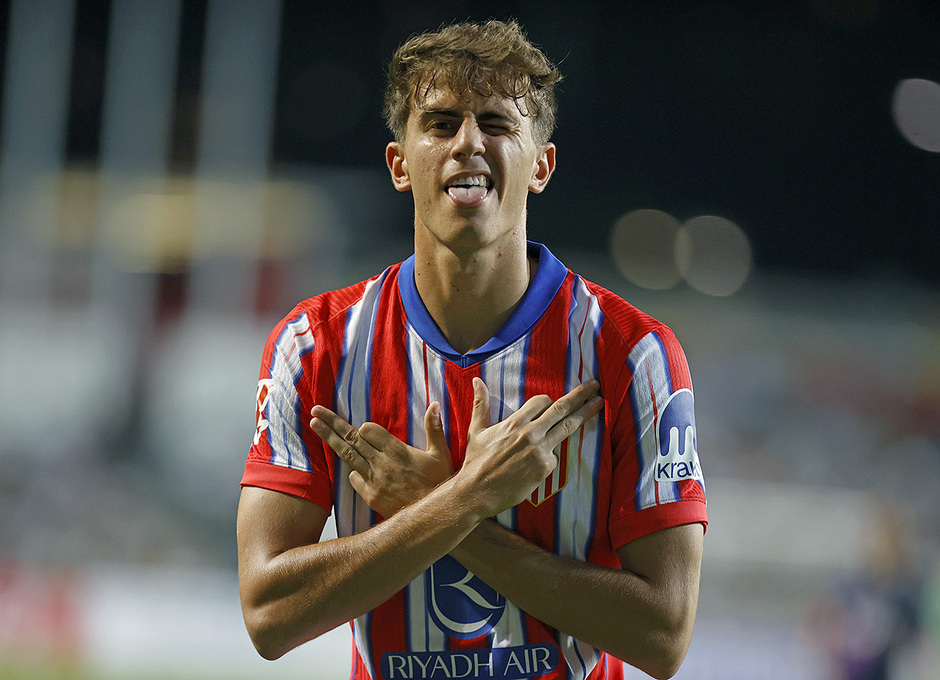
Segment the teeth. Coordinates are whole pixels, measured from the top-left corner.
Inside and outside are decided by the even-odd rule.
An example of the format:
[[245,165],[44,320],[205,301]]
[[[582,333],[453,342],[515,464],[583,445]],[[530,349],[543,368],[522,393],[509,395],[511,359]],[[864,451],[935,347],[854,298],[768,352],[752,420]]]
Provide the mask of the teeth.
[[483,176],[475,176],[471,177],[467,177],[458,179],[452,182],[451,186],[487,186],[487,179]]

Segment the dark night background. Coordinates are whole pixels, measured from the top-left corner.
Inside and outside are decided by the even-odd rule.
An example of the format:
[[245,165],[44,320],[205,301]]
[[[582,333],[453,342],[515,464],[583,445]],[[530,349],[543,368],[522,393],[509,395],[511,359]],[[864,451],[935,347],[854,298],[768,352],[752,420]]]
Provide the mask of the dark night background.
[[[566,76],[559,91],[558,168],[549,191],[530,202],[530,232],[551,245],[606,249],[609,229],[618,216],[640,207],[664,210],[683,220],[711,213],[734,220],[750,237],[757,268],[838,275],[873,275],[940,283],[940,155],[914,147],[901,136],[892,120],[892,94],[904,78],[940,79],[940,3],[933,0],[798,0],[791,2],[672,1],[590,2],[372,2],[338,3],[283,0],[272,163],[326,167],[381,169],[388,135],[380,115],[384,70],[392,51],[411,34],[454,21],[516,18]],[[109,0],[77,0],[68,153],[69,160],[92,160],[97,152],[109,9]],[[172,166],[186,172],[193,164],[206,2],[186,0],[183,4]],[[410,231],[410,204],[400,200],[402,214],[388,217],[406,236]],[[3,0],[0,33],[5,36],[9,3]]]
[[[796,2],[581,2],[321,3],[286,1],[283,7],[274,162],[367,167],[381,166],[383,144],[389,139],[380,116],[385,63],[393,50],[412,33],[456,19],[515,18],[559,66],[565,77],[559,94],[558,168],[549,191],[530,202],[530,232],[550,243],[605,249],[609,230],[616,217],[635,208],[658,208],[684,220],[700,214],[719,214],[737,222],[751,238],[757,267],[840,275],[865,274],[940,282],[940,155],[913,147],[897,131],[890,112],[893,90],[902,78],[940,79],[940,3],[911,0],[893,2],[804,0]],[[409,229],[408,205],[403,202],[403,230]]]

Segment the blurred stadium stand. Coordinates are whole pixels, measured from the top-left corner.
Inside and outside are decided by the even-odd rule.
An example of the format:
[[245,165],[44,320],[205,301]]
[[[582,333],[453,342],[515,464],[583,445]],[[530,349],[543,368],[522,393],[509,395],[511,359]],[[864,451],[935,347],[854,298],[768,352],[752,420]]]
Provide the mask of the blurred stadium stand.
[[[304,297],[365,278],[410,253],[410,202],[389,187],[380,153],[387,138],[379,118],[382,68],[392,48],[411,33],[456,18],[516,17],[563,65],[559,170],[551,190],[531,202],[530,229],[574,269],[672,325],[688,353],[696,389],[698,432],[711,516],[696,636],[680,680],[835,680],[839,663],[864,663],[858,649],[895,648],[886,679],[931,680],[940,677],[940,208],[935,94],[940,13],[937,3],[814,0],[798,3],[625,3],[627,10],[588,1],[575,18],[566,3],[459,4],[374,2],[364,19],[344,7],[292,0],[7,0],[0,7],[0,677],[47,678],[343,678],[351,650],[345,627],[270,664],[256,657],[241,623],[235,574],[234,516],[242,467],[253,428],[255,383],[264,338],[277,319]],[[614,64],[624,80],[606,81]]]

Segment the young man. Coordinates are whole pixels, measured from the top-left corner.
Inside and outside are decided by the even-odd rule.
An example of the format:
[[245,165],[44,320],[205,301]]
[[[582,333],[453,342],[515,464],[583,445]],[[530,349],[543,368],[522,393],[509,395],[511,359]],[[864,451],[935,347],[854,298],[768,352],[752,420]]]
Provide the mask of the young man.
[[[543,191],[555,167],[555,148],[548,140],[554,124],[556,70],[512,22],[482,25],[457,25],[413,38],[396,52],[390,70],[386,112],[395,138],[385,153],[393,184],[415,198],[415,255],[363,283],[305,300],[277,325],[266,344],[258,391],[257,429],[245,470],[238,520],[240,589],[246,624],[259,653],[272,659],[338,625],[352,620],[355,643],[351,677],[357,679],[468,678],[623,678],[621,659],[659,678],[674,675],[688,648],[696,609],[705,512],[704,489],[695,447],[691,384],[683,352],[668,328],[568,270],[545,247],[526,241],[526,196]],[[339,539],[318,542],[329,512],[335,513]]]

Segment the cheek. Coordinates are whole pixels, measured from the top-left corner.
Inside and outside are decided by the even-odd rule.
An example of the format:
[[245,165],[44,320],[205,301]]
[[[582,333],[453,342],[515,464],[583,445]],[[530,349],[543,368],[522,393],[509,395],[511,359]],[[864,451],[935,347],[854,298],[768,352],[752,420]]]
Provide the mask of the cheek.
[[409,176],[412,180],[413,184],[420,186],[423,191],[429,191],[438,185],[437,169],[441,166],[440,154],[436,149],[420,148],[410,156],[411,160],[406,167],[409,168]]
[[426,192],[419,192],[415,197],[415,205],[416,209],[419,213],[426,214],[432,205],[432,197]]
[[412,192],[416,210],[420,213],[426,214],[434,204],[436,197],[436,184],[432,183],[427,176],[422,176],[416,177],[412,176]]
[[412,180],[412,191],[415,195],[416,201],[424,203],[430,202],[432,196],[436,193],[437,183],[426,173],[418,173],[417,176],[411,174]]
[[532,179],[532,168],[527,164],[523,163],[519,163],[511,170],[511,179],[509,188],[513,196],[518,196],[524,201],[529,191],[529,187]]

